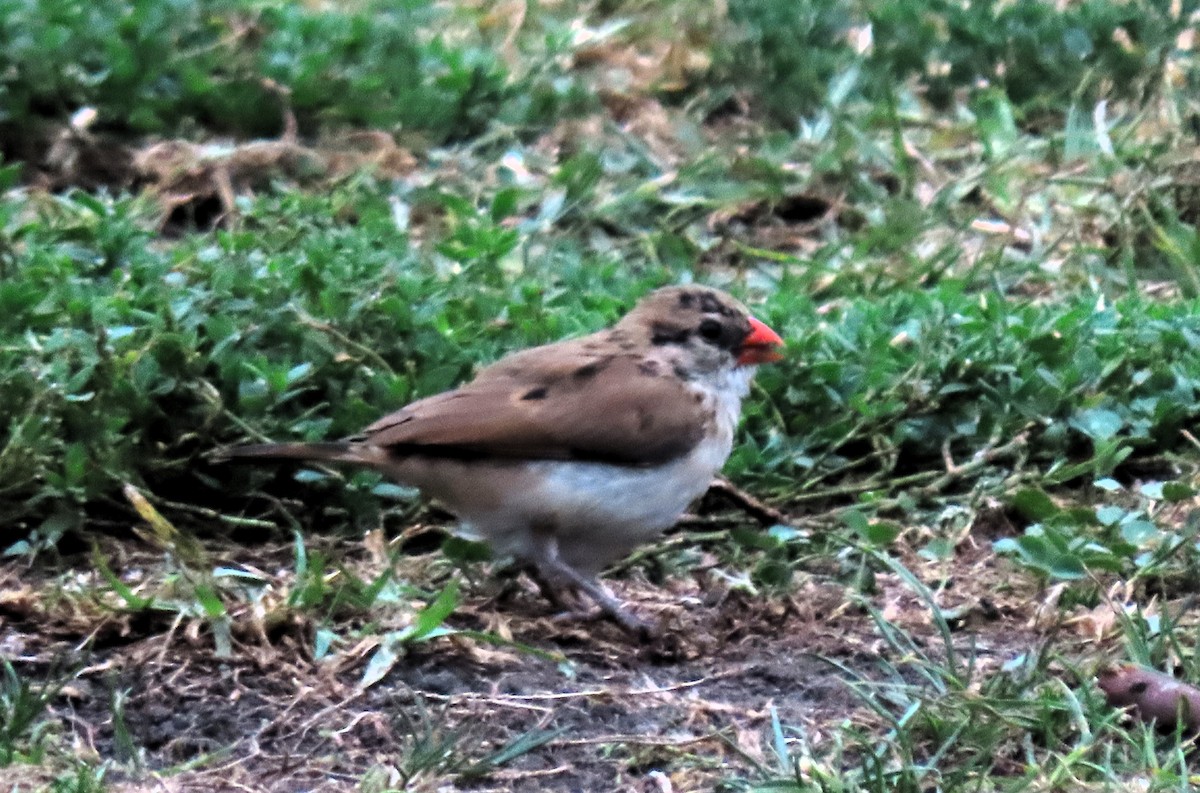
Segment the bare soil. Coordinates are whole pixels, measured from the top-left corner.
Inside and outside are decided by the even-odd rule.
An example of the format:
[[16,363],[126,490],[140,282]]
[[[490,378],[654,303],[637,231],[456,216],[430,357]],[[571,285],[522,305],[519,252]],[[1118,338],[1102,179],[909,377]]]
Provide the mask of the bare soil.
[[[219,658],[204,621],[124,615],[101,617],[60,593],[71,569],[31,570],[10,559],[0,570],[0,648],[25,679],[40,680],[73,663],[84,667],[53,701],[52,711],[78,756],[115,761],[105,780],[117,790],[203,790],[328,791],[357,789],[368,771],[377,789],[518,791],[711,790],[719,781],[781,773],[771,740],[771,715],[817,740],[845,719],[872,720],[841,669],[868,680],[878,675],[887,650],[867,613],[829,576],[802,573],[791,593],[744,593],[702,570],[652,586],[638,570],[609,583],[619,595],[666,626],[662,638],[642,643],[607,623],[560,623],[531,588],[508,588],[488,578],[468,585],[449,626],[510,638],[552,657],[456,635],[413,645],[380,682],[365,688],[359,685],[379,630],[350,620],[331,625],[349,643],[322,661],[311,657],[316,621],[304,614],[266,634],[235,629],[231,657]],[[994,555],[970,540],[951,567],[925,564],[925,575],[960,614],[961,640],[997,663],[1033,645],[1024,598],[1005,595]],[[878,575],[872,604],[936,653],[927,607],[894,576]],[[222,560],[280,570],[287,547],[223,548]],[[155,564],[155,555],[109,540],[124,569]],[[447,571],[436,553],[409,559],[410,571]],[[489,759],[524,740],[533,745],[510,760],[493,764]],[[91,569],[90,560],[80,559],[78,576]]]

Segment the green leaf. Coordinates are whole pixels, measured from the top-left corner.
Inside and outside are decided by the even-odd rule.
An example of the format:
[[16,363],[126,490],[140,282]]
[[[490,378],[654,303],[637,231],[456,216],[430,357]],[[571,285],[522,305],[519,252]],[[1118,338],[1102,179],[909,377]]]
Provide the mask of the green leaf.
[[918,553],[924,558],[932,560],[949,560],[953,558],[955,547],[954,543],[950,538],[939,537],[933,539],[922,548]]
[[851,509],[844,512],[842,516],[842,520],[846,526],[858,534],[865,539],[870,530],[870,524],[868,518],[859,510]]
[[752,548],[767,551],[777,550],[783,542],[774,535],[768,532],[764,532],[757,527],[735,526],[730,531],[730,536],[740,545],[747,548]]
[[94,547],[92,553],[93,566],[99,571],[108,584],[121,598],[128,608],[138,611],[149,609],[154,605],[154,598],[144,598],[138,595],[115,574],[109,566],[105,558],[98,547]]
[[752,579],[755,583],[763,586],[779,588],[787,586],[792,580],[795,572],[794,567],[785,561],[768,557],[763,559],[753,568]]
[[226,610],[223,602],[212,587],[206,584],[197,583],[194,589],[197,600],[208,617],[213,618],[225,616]]
[[993,550],[999,554],[1006,554],[1010,553],[1015,554],[1020,552],[1021,548],[1016,538],[1002,538],[993,542]]
[[433,601],[420,611],[412,625],[400,632],[400,641],[410,643],[417,642],[430,637],[453,612],[459,603],[459,583],[457,579],[452,579]]
[[1087,577],[1087,568],[1079,558],[1075,556],[1062,554],[1055,557],[1050,567],[1051,575],[1061,580],[1080,580]]
[[1156,481],[1142,483],[1139,487],[1140,494],[1145,497],[1154,501],[1161,501],[1164,497],[1164,486],[1162,482]]
[[11,163],[11,164],[0,166],[0,192],[8,190],[17,185],[19,180],[22,167],[20,163]]
[[1108,440],[1113,438],[1127,425],[1119,414],[1114,411],[1106,409],[1095,408],[1078,412],[1072,420],[1072,425],[1079,430],[1095,440]]
[[554,740],[568,731],[567,726],[548,730],[531,730],[519,736],[497,751],[481,760],[464,768],[459,776],[465,779],[471,779],[487,775],[500,766]]
[[868,523],[863,537],[866,541],[876,546],[884,546],[892,544],[904,529],[901,525],[892,521],[876,520]]
[[1063,33],[1063,42],[1068,51],[1080,59],[1086,58],[1092,54],[1095,48],[1087,29],[1077,26],[1072,26]]
[[799,538],[805,537],[806,535],[793,526],[782,524],[774,524],[767,529],[767,534],[774,539],[782,543]]
[[399,651],[403,644],[392,632],[384,635],[380,644],[372,655],[365,668],[359,683],[360,688],[365,689],[380,681],[394,666],[401,656]]
[[1184,483],[1176,481],[1163,483],[1162,492],[1162,497],[1169,502],[1177,503],[1188,500],[1195,495],[1195,489]]
[[81,443],[73,443],[67,446],[63,461],[64,479],[69,488],[82,488],[89,462],[89,456],[87,448]]
[[371,488],[371,492],[375,495],[391,500],[400,501],[413,501],[420,498],[420,491],[416,488],[404,486],[390,482],[381,482]]
[[1121,525],[1120,530],[1122,538],[1132,545],[1139,547],[1160,536],[1160,531],[1152,522],[1144,520],[1132,520]]
[[1046,493],[1039,489],[1033,488],[1023,488],[1016,493],[1010,501],[1010,506],[1018,511],[1022,516],[1031,521],[1043,522],[1059,513],[1060,509],[1054,503]]
[[471,563],[486,562],[492,558],[490,547],[484,542],[474,541],[453,535],[450,535],[441,543],[441,551],[449,559],[458,563]]
[[336,633],[328,628],[324,627],[320,627],[315,631],[313,653],[314,660],[319,661],[325,658],[328,654],[331,647],[338,637]]
[[1012,106],[1008,98],[1002,91],[993,89],[981,92],[974,108],[976,114],[978,128],[988,157],[992,159],[1003,157],[1016,142],[1019,134],[1017,129]]
[[305,377],[313,371],[313,364],[306,362],[292,367],[286,372],[285,379],[287,385],[292,385]]
[[308,555],[306,546],[304,542],[303,536],[299,530],[293,530],[293,563],[295,579],[299,581],[304,579],[308,571]]

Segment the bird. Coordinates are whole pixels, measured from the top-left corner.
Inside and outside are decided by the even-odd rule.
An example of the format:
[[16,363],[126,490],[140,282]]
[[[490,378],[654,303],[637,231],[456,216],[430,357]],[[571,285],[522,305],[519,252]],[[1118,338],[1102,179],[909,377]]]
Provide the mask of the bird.
[[451,390],[420,399],[376,421],[356,435],[338,441],[247,444],[216,450],[215,459],[254,462],[294,460],[344,464],[372,469],[441,503],[460,520],[457,534],[489,544],[495,554],[515,558],[529,570],[545,595],[561,606],[563,591],[592,599],[599,612],[630,632],[653,635],[655,628],[632,613],[597,578],[605,567],[667,530],[708,487],[730,455],[743,401],[758,366],[783,359],[784,340],[731,295],[715,288],[692,284],[659,288],[646,295],[613,326],[589,335],[516,351],[479,370],[473,379]]

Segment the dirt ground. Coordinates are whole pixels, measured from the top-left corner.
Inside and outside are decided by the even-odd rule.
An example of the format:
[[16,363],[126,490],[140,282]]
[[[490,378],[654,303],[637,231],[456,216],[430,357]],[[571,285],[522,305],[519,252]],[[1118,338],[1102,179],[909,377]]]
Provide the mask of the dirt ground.
[[[359,686],[377,634],[370,625],[337,624],[338,633],[363,640],[319,662],[312,657],[314,623],[301,618],[259,638],[236,632],[232,656],[219,659],[203,623],[121,615],[98,619],[52,593],[71,573],[30,567],[10,559],[0,572],[0,649],[28,680],[46,679],[57,668],[84,665],[52,704],[76,756],[116,760],[105,779],[115,790],[213,790],[326,791],[356,789],[368,771],[376,789],[513,791],[706,790],[725,779],[780,773],[771,738],[771,715],[815,741],[846,718],[869,724],[872,718],[835,664],[868,680],[880,673],[880,659],[889,652],[860,601],[822,571],[802,572],[790,595],[743,592],[702,570],[652,586],[638,570],[609,583],[619,595],[666,626],[662,638],[641,643],[606,623],[558,622],[530,587],[515,590],[488,579],[464,585],[463,601],[446,623],[458,629],[483,630],[530,646],[550,657],[457,635],[413,645],[378,684]],[[962,644],[973,643],[982,663],[1002,661],[1033,646],[1026,598],[1001,595],[1004,573],[985,540],[967,539],[951,568],[927,565],[923,575],[957,614]],[[868,602],[936,653],[937,642],[926,605],[895,576],[880,573]],[[287,559],[287,546],[226,548],[221,555],[268,569]],[[155,564],[152,553],[127,553],[122,565]],[[431,568],[439,557],[429,554],[407,560],[414,570]],[[493,762],[498,751],[531,746],[510,761]]]

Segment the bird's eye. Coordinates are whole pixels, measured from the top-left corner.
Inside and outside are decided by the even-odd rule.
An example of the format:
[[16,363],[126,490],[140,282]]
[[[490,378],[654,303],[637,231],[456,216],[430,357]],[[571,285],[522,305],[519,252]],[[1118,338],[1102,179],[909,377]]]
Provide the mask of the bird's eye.
[[716,341],[722,336],[722,326],[718,321],[711,319],[704,319],[699,326],[699,333],[701,337],[708,341]]

